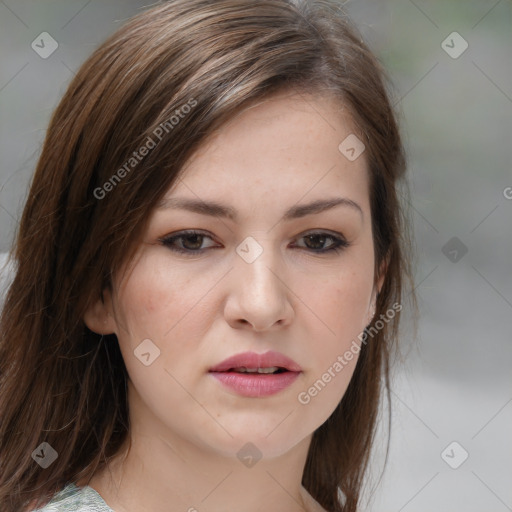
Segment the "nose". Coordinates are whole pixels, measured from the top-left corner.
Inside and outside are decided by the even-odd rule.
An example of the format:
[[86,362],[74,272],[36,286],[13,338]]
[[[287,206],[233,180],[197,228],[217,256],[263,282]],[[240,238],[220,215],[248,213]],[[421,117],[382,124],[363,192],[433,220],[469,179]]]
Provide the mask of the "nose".
[[264,247],[260,240],[263,251],[253,262],[237,255],[234,259],[234,269],[230,273],[229,291],[224,312],[226,320],[234,329],[246,328],[258,331],[281,328],[290,324],[294,316],[294,309],[291,302],[293,295],[290,285],[285,282],[285,276],[277,252],[272,250],[270,246]]

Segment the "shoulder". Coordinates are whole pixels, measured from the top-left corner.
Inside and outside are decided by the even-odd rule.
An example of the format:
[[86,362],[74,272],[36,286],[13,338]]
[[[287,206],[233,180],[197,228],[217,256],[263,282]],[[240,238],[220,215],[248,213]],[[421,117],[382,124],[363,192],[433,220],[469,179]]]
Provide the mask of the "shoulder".
[[35,512],[113,512],[111,508],[107,505],[101,497],[93,488],[86,486],[82,487],[78,487],[73,483],[69,483],[60,491],[54,495],[50,502],[42,508],[32,511]]

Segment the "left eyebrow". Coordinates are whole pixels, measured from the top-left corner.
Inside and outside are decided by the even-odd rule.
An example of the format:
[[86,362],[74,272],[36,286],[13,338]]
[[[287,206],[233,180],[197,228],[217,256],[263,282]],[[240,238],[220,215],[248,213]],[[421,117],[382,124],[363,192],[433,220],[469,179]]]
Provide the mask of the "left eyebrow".
[[[157,206],[158,209],[184,209],[196,213],[217,217],[227,218],[235,222],[238,217],[237,211],[232,207],[213,201],[207,201],[195,199],[175,197],[162,199]],[[294,206],[285,211],[281,220],[287,221],[319,213],[340,206],[348,207],[356,211],[364,218],[364,214],[362,208],[354,201],[350,199],[341,197],[322,200],[317,200],[306,204]]]

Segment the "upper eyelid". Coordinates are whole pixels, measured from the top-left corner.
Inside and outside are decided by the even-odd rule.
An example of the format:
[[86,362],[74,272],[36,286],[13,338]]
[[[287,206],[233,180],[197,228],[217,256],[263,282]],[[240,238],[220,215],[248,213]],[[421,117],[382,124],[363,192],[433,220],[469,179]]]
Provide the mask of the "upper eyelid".
[[[205,231],[199,229],[195,229],[191,228],[167,234],[160,238],[160,240],[166,240],[166,239],[183,237],[196,235],[208,237],[215,240],[215,236]],[[346,239],[345,235],[341,233],[337,232],[324,228],[314,228],[298,234],[293,238],[301,237],[318,234],[320,235],[323,234],[330,235],[334,237],[338,237]]]
[[161,241],[172,239],[177,239],[195,235],[209,238],[215,241],[215,237],[208,233],[201,230],[191,229],[187,229],[189,230],[184,230],[171,233],[160,238]]

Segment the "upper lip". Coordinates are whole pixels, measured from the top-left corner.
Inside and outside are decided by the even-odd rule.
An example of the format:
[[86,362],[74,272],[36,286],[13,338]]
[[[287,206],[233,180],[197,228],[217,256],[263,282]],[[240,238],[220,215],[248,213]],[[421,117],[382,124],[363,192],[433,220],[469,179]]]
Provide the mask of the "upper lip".
[[301,367],[293,360],[281,353],[273,351],[269,351],[262,354],[260,354],[253,352],[246,352],[234,355],[226,359],[209,370],[211,372],[221,372],[240,367],[253,368],[263,368],[278,367],[283,368],[289,371],[298,372],[302,371]]

